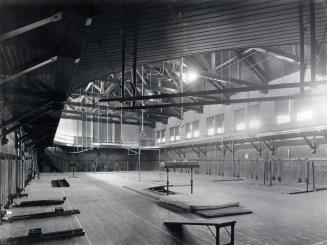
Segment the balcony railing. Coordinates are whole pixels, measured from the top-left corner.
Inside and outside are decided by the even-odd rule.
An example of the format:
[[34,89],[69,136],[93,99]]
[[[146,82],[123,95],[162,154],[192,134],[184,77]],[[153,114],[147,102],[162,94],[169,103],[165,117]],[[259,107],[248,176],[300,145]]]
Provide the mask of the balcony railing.
[[142,139],[139,143],[139,139],[133,140],[115,140],[103,138],[84,137],[60,134],[57,133],[54,139],[54,142],[58,144],[63,144],[68,146],[81,147],[88,147],[92,148],[109,146],[114,145],[128,145],[134,147],[139,147],[139,145],[144,146],[153,146],[155,145],[155,141],[150,139]]

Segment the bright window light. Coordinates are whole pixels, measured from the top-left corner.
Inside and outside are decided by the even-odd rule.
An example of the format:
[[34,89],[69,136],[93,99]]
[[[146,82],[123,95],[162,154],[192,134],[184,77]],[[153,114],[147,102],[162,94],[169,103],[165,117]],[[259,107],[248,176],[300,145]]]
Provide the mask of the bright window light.
[[278,115],[277,118],[277,124],[282,124],[291,122],[290,121],[290,115]]
[[192,133],[190,132],[189,131],[186,135],[187,140],[188,139],[192,138]]
[[157,141],[157,143],[161,143],[161,138],[158,138]]
[[194,71],[189,71],[186,73],[182,73],[182,79],[185,83],[189,83],[193,82],[199,78],[199,75]]
[[176,137],[176,141],[180,140],[180,135],[177,135]]
[[223,134],[224,132],[224,128],[222,127],[218,127],[217,130],[218,135],[219,134]]
[[174,136],[170,136],[170,141],[172,141],[170,142],[175,141],[175,137]]
[[305,110],[307,111],[298,112],[297,115],[297,121],[303,121],[312,119],[312,111],[310,110]]
[[260,127],[260,121],[258,120],[251,120],[249,123],[249,128],[251,129],[255,129]]
[[165,143],[165,138],[162,138],[161,141],[161,143]]
[[242,123],[238,123],[236,126],[236,130],[238,131],[241,131],[246,129],[246,124],[244,122],[240,122]]
[[207,134],[210,136],[214,135],[215,131],[214,133],[214,128],[212,127],[213,128],[208,128],[207,130]]
[[193,136],[194,138],[199,137],[199,130],[197,130],[193,132]]

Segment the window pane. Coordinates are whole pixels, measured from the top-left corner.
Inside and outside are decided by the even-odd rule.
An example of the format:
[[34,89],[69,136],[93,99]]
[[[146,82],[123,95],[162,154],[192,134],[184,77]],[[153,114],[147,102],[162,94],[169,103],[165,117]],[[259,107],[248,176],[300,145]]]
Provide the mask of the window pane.
[[248,109],[248,120],[251,121],[255,120],[259,120],[259,104],[253,106],[250,106]]
[[215,134],[214,121],[214,117],[210,117],[206,119],[206,123],[207,135],[209,135],[210,136]]
[[280,115],[277,115],[277,124],[289,123],[290,121],[290,116],[291,115],[287,114],[282,115],[284,114]]
[[243,108],[241,109],[235,110],[234,115],[235,113],[235,123],[237,124],[241,122],[245,122],[245,108]]
[[246,129],[246,124],[243,122],[236,124],[236,129],[237,131],[241,131]]
[[175,129],[175,139],[176,141],[180,140],[179,126],[176,126]]
[[186,138],[188,139],[192,138],[192,124],[191,123],[187,123],[185,126],[186,130]]
[[215,124],[216,132],[217,134],[221,134],[224,133],[224,114],[219,114],[221,115],[217,115],[215,118]]
[[192,128],[193,132],[193,136],[194,138],[199,137],[200,134],[199,129],[199,121],[195,121],[194,123],[193,121]]
[[280,101],[276,101],[275,104],[275,108],[276,118],[277,124],[281,124],[288,123],[291,121],[291,107],[292,101],[290,100],[282,100]]
[[286,115],[290,114],[291,106],[291,100],[279,100],[281,101],[276,101],[275,104],[275,111],[277,116],[280,115]]
[[304,121],[312,119],[313,115],[312,114],[312,110],[307,109],[309,110],[305,110],[298,112],[297,113],[297,121]]
[[245,116],[245,108],[243,108],[241,109],[235,110],[234,114],[235,118],[235,123],[237,132],[238,131],[244,130],[246,129]]
[[175,128],[173,127],[171,128],[170,129],[170,141],[175,141]]
[[252,119],[254,120],[249,121],[249,128],[251,129],[255,129],[260,127],[260,120],[256,119]]
[[161,133],[161,142],[164,143],[165,141],[165,130],[162,130]]
[[312,100],[310,99],[303,99],[301,100],[297,100],[296,103],[296,117],[297,121],[305,121],[310,120],[313,118],[312,105]]

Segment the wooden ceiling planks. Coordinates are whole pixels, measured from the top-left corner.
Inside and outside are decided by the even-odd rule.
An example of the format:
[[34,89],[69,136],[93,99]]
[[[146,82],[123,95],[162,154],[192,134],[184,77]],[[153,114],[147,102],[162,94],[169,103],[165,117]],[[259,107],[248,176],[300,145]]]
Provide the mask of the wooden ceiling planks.
[[[144,6],[132,6],[124,12],[122,8],[117,7],[105,10],[95,17],[89,33],[88,44],[82,55],[79,72],[75,79],[76,83],[82,84],[115,71],[120,71],[121,55],[121,36],[123,19],[125,15],[129,16],[126,33],[127,43],[127,53],[126,60],[127,66],[131,66],[133,58],[131,54],[133,46],[134,28],[133,23],[137,17],[138,25],[138,64],[143,64],[194,54],[208,52],[216,50],[249,47],[295,44],[299,43],[298,10],[298,0],[258,1],[249,0],[243,1],[233,0],[231,1],[206,1],[195,4],[188,3],[184,5],[178,2],[157,6],[145,3]],[[316,24],[317,40],[322,39],[327,19],[325,11],[320,2],[316,2]],[[310,31],[309,25],[306,21],[305,42],[310,43],[309,35]],[[305,20],[309,14],[307,5],[304,9]]]

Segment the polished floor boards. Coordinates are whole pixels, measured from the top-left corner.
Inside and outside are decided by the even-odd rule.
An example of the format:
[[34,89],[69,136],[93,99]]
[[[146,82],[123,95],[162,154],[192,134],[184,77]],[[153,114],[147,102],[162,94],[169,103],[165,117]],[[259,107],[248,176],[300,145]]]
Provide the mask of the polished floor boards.
[[[180,213],[157,205],[158,200],[148,195],[144,188],[156,185],[164,184],[165,175],[160,176],[157,172],[142,172],[140,182],[136,172],[116,173],[78,173],[78,178],[67,178],[72,174],[42,174],[40,180],[34,179],[26,190],[30,194],[27,200],[68,197],[63,206],[67,209],[72,208],[81,210],[81,214],[69,217],[62,217],[30,221],[17,222],[0,226],[0,238],[25,234],[29,229],[40,227],[46,232],[83,227],[88,237],[76,238],[71,240],[57,241],[48,244],[90,244],[94,245],[121,244],[214,244],[214,239],[210,232],[204,227],[187,227],[183,229],[183,236],[168,229],[163,225],[163,221],[175,221],[188,219],[195,220],[206,220],[194,214]],[[253,211],[253,214],[223,218],[210,219],[210,221],[218,221],[236,220],[235,232],[236,244],[314,244],[327,240],[327,191],[295,195],[284,194],[255,185],[246,184],[239,181],[213,182],[214,177],[196,175],[194,192],[209,196],[217,194],[239,200],[243,206]],[[50,180],[65,177],[70,184],[70,188],[51,188]],[[13,209],[16,214],[53,210],[54,207],[31,208]],[[185,174],[172,174],[171,179],[176,185],[189,182],[189,176]],[[189,193],[189,187],[180,187],[175,190],[181,195]],[[223,240],[228,242],[226,231],[222,236]]]

